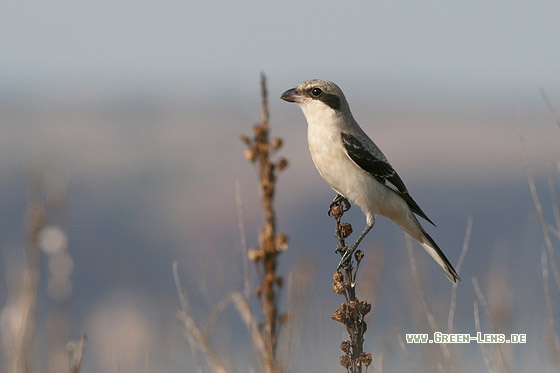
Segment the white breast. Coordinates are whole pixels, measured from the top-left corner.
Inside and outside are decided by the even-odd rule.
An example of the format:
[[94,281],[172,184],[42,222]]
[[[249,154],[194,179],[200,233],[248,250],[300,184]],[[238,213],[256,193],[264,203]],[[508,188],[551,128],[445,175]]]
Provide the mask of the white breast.
[[386,215],[390,211],[383,211],[388,198],[397,197],[388,188],[376,181],[372,176],[357,165],[347,156],[342,143],[341,132],[344,128],[344,119],[332,110],[325,110],[325,106],[319,108],[309,105],[304,111],[308,124],[308,143],[313,162],[323,178],[337,193],[342,195],[361,208],[369,219],[378,214]]

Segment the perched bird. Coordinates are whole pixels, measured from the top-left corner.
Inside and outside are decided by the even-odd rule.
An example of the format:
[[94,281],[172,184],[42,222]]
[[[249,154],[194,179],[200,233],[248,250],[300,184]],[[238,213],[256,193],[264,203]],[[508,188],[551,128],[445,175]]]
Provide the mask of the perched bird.
[[366,227],[352,246],[346,249],[339,267],[346,262],[362,240],[374,225],[376,214],[387,217],[418,241],[443,270],[449,280],[453,282],[460,281],[459,276],[442,251],[420,224],[415,214],[434,224],[413,199],[399,176],[381,151],[354,119],[347,101],[341,89],[333,82],[321,80],[308,80],[283,93],[281,97],[285,101],[297,103],[302,110],[308,123],[308,143],[312,159],[317,169],[323,178],[337,194],[332,203],[351,201],[359,206],[366,216]]

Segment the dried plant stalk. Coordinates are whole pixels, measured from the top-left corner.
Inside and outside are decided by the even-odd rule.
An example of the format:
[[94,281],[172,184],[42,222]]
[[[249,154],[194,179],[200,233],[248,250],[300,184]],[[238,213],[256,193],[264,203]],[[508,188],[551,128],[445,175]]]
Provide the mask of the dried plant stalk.
[[25,261],[25,267],[22,274],[21,285],[13,301],[21,318],[11,331],[13,339],[11,346],[5,347],[3,351],[4,358],[2,371],[12,373],[21,373],[33,370],[32,363],[33,348],[36,325],[37,295],[40,277],[40,253],[38,245],[38,234],[45,224],[46,218],[44,202],[44,191],[43,172],[40,166],[32,168],[31,179],[30,201],[27,214]]
[[85,335],[81,335],[78,340],[79,341],[69,343],[67,347],[69,353],[70,365],[70,373],[79,373],[82,365],[83,357],[85,346],[87,339]]
[[[334,292],[345,296],[345,301],[334,311],[332,319],[340,322],[344,324],[349,335],[350,340],[343,341],[341,345],[341,350],[345,353],[339,358],[339,363],[350,372],[354,373],[362,372],[362,366],[366,366],[366,372],[372,362],[372,354],[363,351],[364,335],[367,329],[367,325],[365,321],[365,317],[371,310],[371,303],[364,301],[360,301],[356,296],[356,279],[359,266],[365,254],[360,250],[356,250],[354,257],[343,263],[342,268],[344,272],[337,269],[333,276],[334,281],[332,287]],[[346,201],[339,201],[331,205],[329,213],[335,221],[335,236],[338,242],[338,247],[337,251],[343,256],[346,245],[345,240],[352,232],[352,226],[348,223],[341,223],[341,219],[345,211],[343,206]],[[357,262],[354,268],[354,258]]]
[[273,156],[282,146],[282,139],[276,138],[270,141],[268,99],[265,74],[261,74],[262,117],[260,123],[253,126],[254,133],[252,138],[245,136],[241,136],[241,140],[246,144],[245,157],[248,161],[254,164],[259,177],[259,183],[261,198],[261,202],[264,214],[264,225],[259,238],[259,247],[249,250],[249,257],[260,268],[258,272],[263,273],[260,286],[256,292],[260,299],[264,320],[262,328],[262,334],[266,346],[263,358],[266,372],[276,372],[281,370],[275,356],[278,339],[278,330],[282,316],[278,314],[278,292],[282,284],[283,279],[276,272],[278,255],[287,248],[287,235],[276,233],[276,216],[274,208],[274,198],[277,174],[286,168],[288,164],[285,158],[274,160]]

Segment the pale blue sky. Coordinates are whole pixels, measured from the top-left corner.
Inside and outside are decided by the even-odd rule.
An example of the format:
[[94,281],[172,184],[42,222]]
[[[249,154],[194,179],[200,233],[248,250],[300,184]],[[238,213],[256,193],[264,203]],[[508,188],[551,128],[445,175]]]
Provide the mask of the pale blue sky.
[[342,3],[338,1],[285,1],[277,2],[247,1],[234,2],[220,1],[99,1],[92,2],[60,1],[3,3],[0,13],[0,77],[2,81],[67,80],[85,81],[97,79],[158,82],[205,80],[230,78],[237,83],[253,77],[256,71],[265,70],[269,75],[298,81],[311,76],[335,78],[341,76],[378,76],[396,79],[459,80],[515,81],[535,86],[560,83],[560,48],[556,47],[560,36],[560,25],[557,21],[560,3],[553,1],[383,1]]

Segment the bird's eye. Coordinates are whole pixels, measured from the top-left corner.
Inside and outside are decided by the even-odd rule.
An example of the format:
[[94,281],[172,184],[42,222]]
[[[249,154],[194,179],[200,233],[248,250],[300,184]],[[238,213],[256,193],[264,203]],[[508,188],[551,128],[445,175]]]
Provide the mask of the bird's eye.
[[318,97],[323,93],[321,89],[319,88],[314,88],[311,90],[311,94],[315,97]]

